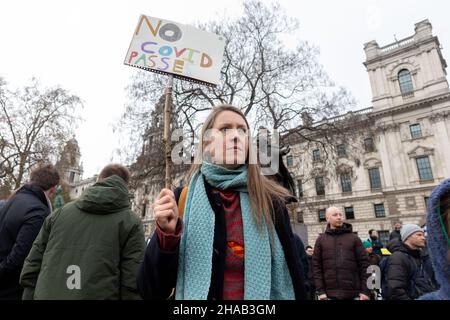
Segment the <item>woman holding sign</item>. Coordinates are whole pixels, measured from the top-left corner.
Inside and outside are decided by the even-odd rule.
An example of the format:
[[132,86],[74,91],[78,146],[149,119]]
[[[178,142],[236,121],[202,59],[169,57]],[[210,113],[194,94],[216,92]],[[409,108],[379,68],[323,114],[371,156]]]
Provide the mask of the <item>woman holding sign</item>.
[[184,299],[204,300],[208,299],[227,300],[306,299],[302,269],[284,200],[290,196],[287,190],[262,175],[260,166],[256,163],[249,132],[249,125],[243,113],[237,108],[226,104],[213,109],[203,126],[200,146],[196,161],[192,166],[187,178],[188,187],[171,190],[163,188],[154,205],[154,212],[157,228],[147,248],[145,257],[138,278],[138,287],[143,299]]

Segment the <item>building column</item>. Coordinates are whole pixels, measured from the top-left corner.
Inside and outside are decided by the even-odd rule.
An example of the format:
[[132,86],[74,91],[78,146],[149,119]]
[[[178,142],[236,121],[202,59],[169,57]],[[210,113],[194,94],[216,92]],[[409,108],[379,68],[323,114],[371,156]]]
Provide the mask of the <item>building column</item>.
[[[393,132],[395,140],[395,144],[397,159],[399,159],[400,160],[396,163],[402,164],[406,164],[410,161],[409,160],[408,156],[407,156],[403,147],[402,142],[400,131],[400,129],[398,129]],[[409,177],[412,176],[413,172],[411,172],[411,166],[400,165],[400,170],[402,170],[397,173],[398,174],[400,179],[398,179],[399,186],[406,186],[410,185],[410,181]]]
[[377,87],[376,71],[374,70],[370,70],[369,73],[369,78],[371,86],[372,92],[372,99],[374,99],[378,97],[379,95]]
[[435,129],[434,133],[436,136],[436,142],[437,146],[435,150],[435,165],[441,167],[442,169],[441,171],[445,179],[446,178],[450,177],[450,149],[448,146],[450,139],[450,135],[448,131],[445,123],[446,119],[445,118],[437,120],[434,124]]
[[384,177],[385,188],[389,188],[393,187],[394,183],[392,174],[390,156],[387,148],[386,141],[385,132],[380,133],[380,148],[379,152],[382,164],[383,170],[382,170]]
[[440,58],[436,48],[433,48],[430,52],[430,58],[432,62],[435,79],[439,79],[440,78],[445,77],[445,76]]

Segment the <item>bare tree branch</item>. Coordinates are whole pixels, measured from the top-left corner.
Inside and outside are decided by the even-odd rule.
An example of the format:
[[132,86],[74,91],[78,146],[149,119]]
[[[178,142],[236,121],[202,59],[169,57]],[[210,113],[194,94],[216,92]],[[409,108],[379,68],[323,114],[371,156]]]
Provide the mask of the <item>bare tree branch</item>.
[[41,88],[37,80],[33,78],[31,84],[15,91],[7,90],[5,82],[0,82],[0,131],[0,187],[3,191],[6,185],[10,188],[18,188],[24,181],[30,169],[39,162],[46,161],[55,162],[62,144],[63,144],[73,136],[74,129],[80,119],[77,115],[77,109],[83,105],[79,97],[72,95],[62,88]]

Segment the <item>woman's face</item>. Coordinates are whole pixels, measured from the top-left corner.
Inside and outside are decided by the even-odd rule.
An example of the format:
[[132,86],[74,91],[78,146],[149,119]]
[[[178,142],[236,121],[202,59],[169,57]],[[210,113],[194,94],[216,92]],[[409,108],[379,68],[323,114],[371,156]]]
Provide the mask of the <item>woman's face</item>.
[[230,168],[238,167],[246,162],[249,145],[248,128],[244,119],[237,113],[227,110],[218,114],[213,124],[212,129],[205,133],[205,138],[206,142],[205,151],[209,152],[213,163]]

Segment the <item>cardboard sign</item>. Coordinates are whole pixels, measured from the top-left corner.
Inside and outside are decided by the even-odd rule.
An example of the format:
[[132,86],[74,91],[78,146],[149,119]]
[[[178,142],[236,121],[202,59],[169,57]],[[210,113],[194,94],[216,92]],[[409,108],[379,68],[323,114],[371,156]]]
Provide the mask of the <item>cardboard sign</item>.
[[207,32],[185,25],[174,22],[152,17],[141,15],[124,62],[127,65],[144,69],[149,71],[166,74],[170,74],[177,78],[212,85],[218,85],[220,78],[220,70],[222,65],[223,53],[225,44],[223,38],[215,34]]

